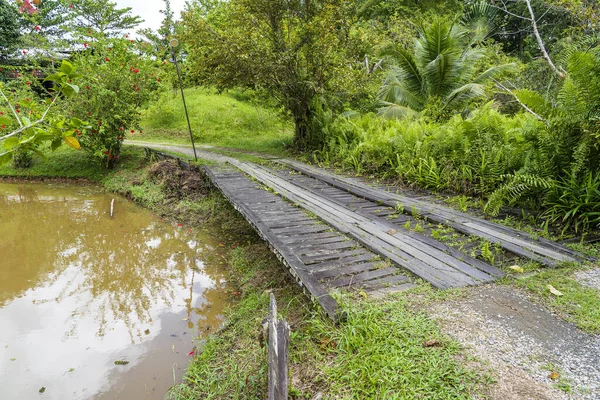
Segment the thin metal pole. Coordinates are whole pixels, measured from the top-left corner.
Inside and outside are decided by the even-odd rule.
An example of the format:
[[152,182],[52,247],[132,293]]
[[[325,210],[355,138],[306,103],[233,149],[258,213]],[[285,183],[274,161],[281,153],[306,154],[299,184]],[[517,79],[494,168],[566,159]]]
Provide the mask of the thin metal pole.
[[175,52],[172,53],[178,76],[179,84],[183,101],[188,127],[193,148],[195,159],[195,161],[198,161],[198,157],[197,157],[195,145],[190,122],[188,112],[185,98],[183,88],[181,75],[176,56]]

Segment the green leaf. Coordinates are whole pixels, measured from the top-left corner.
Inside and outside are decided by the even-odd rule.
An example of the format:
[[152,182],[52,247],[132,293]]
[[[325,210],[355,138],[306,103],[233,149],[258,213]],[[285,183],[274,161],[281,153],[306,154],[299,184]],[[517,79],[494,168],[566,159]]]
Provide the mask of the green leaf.
[[65,77],[66,79],[66,75],[63,73],[59,73],[61,72],[53,74],[52,74],[48,76],[44,79],[44,82],[48,81],[61,82],[62,82]]
[[19,145],[20,143],[20,141],[18,137],[14,136],[7,139],[2,142],[5,149],[11,149]]
[[63,60],[59,69],[62,72],[68,75],[72,73],[73,73],[74,69],[73,65],[69,62],[67,60]]
[[73,89],[75,93],[79,93],[79,86],[71,84],[66,84]]
[[68,99],[77,93],[75,91],[71,84],[67,84],[62,88],[62,92]]
[[71,127],[76,128],[80,128],[83,123],[83,121],[77,118],[72,118],[69,123]]
[[11,151],[3,153],[0,154],[0,166],[4,165],[8,163],[12,160],[13,152]]
[[62,138],[60,138],[53,140],[51,143],[51,150],[54,151],[58,149],[62,144],[63,142]]
[[10,117],[6,116],[0,116],[0,125],[7,125],[11,124],[12,120]]
[[35,147],[32,147],[30,150],[37,154],[39,156],[45,161],[48,161],[48,158],[46,154],[42,151]]

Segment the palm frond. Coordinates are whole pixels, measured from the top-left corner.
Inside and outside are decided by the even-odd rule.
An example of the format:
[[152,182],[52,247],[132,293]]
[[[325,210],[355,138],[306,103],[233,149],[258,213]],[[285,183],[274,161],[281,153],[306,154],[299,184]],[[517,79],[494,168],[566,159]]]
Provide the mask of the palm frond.
[[519,72],[519,66],[515,63],[508,63],[510,64],[505,64],[489,68],[489,69],[485,71],[473,80],[476,83],[484,83],[492,79],[497,79],[507,74]]
[[484,96],[485,92],[483,86],[480,84],[474,83],[470,83],[462,86],[452,91],[444,100],[445,106],[454,108],[466,101],[475,99],[476,98]]
[[379,101],[391,104],[395,104],[408,107],[418,111],[423,108],[423,101],[418,92],[416,93],[412,92],[410,87],[406,87],[404,80],[392,71],[378,93]]
[[379,108],[377,114],[382,117],[390,119],[397,119],[404,118],[410,116],[414,116],[419,114],[418,112],[408,107],[402,106],[397,104],[389,103],[382,102],[382,107]]

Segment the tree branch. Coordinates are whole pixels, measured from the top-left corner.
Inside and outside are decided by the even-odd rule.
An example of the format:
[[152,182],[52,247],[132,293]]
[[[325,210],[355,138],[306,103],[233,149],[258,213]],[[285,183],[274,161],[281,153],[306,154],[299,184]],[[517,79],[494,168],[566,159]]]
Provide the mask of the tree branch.
[[531,114],[546,125],[546,126],[550,127],[550,123],[545,119],[541,116],[535,112],[521,101],[513,92],[497,80],[494,80],[498,87],[504,91],[509,94],[519,103],[521,107]]
[[24,126],[15,110],[10,102],[3,92],[4,91],[0,90],[0,93],[8,105],[14,115],[20,126],[21,127],[23,127]]
[[539,48],[543,55],[543,56],[550,66],[553,71],[562,79],[566,77],[565,71],[558,68],[556,66],[551,59],[548,53],[545,48],[544,44],[538,29],[536,20],[534,12],[530,0],[524,0],[526,3],[531,17],[531,21],[534,34],[538,43]]

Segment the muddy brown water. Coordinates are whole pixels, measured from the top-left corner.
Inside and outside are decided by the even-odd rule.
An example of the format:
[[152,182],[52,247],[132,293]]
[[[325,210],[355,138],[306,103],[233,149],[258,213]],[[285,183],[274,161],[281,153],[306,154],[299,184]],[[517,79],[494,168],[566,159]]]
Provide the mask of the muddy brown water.
[[[93,186],[54,184],[16,184],[0,183],[0,398],[8,400],[33,399],[162,399],[174,382],[179,382],[191,358],[188,354],[196,346],[201,347],[202,341],[194,341],[195,337],[206,337],[224,323],[223,311],[227,303],[227,282],[219,252],[221,248],[218,239],[183,226],[164,222],[147,211],[121,198],[116,198],[114,219],[109,216],[110,202],[114,197]],[[114,361],[128,363],[117,366]]]

